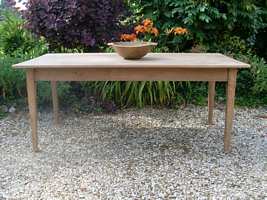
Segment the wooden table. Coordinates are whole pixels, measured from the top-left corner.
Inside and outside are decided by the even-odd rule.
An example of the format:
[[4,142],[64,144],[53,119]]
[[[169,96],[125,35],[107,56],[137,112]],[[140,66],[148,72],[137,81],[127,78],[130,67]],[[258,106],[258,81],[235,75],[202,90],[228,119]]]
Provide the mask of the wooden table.
[[58,110],[57,81],[155,81],[159,80],[166,81],[209,81],[208,104],[208,123],[212,125],[213,117],[214,100],[215,92],[215,81],[227,82],[227,102],[225,115],[224,148],[225,152],[231,151],[231,132],[233,123],[236,80],[238,69],[251,67],[249,65],[225,56],[221,54],[213,53],[198,54],[192,53],[153,53],[149,54],[144,58],[140,60],[125,60],[113,53],[90,53],[88,54],[47,54],[42,56],[13,66],[12,67],[26,69],[27,77],[27,87],[31,129],[32,131],[32,143],[34,152],[38,152],[37,115],[36,90],[36,82],[40,80],[51,81],[54,116],[54,122],[58,124]]

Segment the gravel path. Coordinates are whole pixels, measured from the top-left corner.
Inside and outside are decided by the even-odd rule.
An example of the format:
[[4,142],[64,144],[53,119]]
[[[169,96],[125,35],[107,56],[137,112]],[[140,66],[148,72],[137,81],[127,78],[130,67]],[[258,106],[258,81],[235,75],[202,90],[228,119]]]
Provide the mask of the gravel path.
[[234,126],[233,145],[232,153],[225,155],[223,151],[223,142],[224,114],[222,109],[215,109],[215,125],[210,127],[206,125],[207,113],[207,108],[190,106],[182,110],[152,109],[148,108],[140,110],[132,109],[120,111],[116,114],[92,114],[84,115],[64,114],[61,126],[57,128],[53,127],[51,113],[44,112],[40,114],[39,139],[42,152],[34,155],[31,151],[30,135],[27,114],[22,113],[0,120],[0,200],[7,199],[25,199],[29,200],[44,199],[54,200],[69,199],[265,199],[267,192],[266,160],[267,156],[267,120],[256,116],[266,114],[267,109],[237,109]]

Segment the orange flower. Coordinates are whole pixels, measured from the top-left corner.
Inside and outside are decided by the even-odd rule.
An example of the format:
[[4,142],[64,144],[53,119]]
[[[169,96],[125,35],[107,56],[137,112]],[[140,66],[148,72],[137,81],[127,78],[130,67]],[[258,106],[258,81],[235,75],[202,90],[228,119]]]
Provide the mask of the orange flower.
[[135,30],[136,34],[143,33],[145,32],[145,27],[141,25],[139,25],[135,27]]
[[122,34],[120,38],[122,41],[135,41],[137,38],[136,34],[132,33],[134,34]]
[[165,32],[168,36],[169,35],[173,33],[174,29],[175,28],[170,28],[172,29],[166,29]]
[[160,35],[159,34],[159,32],[157,28],[155,27],[154,26],[151,30],[151,33],[155,35],[156,36]]
[[186,28],[178,27],[174,29],[173,30],[174,34],[177,35],[183,35],[188,33],[188,30]]
[[148,26],[144,26],[145,32],[147,33],[151,33],[152,27]]
[[146,19],[143,21],[143,25],[146,27],[152,27],[153,25],[153,21],[150,19]]

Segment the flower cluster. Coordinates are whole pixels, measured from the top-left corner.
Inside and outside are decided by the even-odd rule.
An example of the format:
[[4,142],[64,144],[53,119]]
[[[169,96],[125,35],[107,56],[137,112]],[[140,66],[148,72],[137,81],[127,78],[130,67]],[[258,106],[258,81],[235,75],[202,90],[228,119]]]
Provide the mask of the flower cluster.
[[166,31],[166,32],[169,36],[171,34],[178,35],[184,35],[188,34],[188,30],[185,28],[179,27],[175,27],[177,28],[173,28]]
[[141,25],[137,25],[134,29],[135,33],[129,34],[122,34],[120,38],[121,38],[122,41],[135,41],[137,39],[138,35],[143,34],[151,34],[155,36],[158,36],[159,34],[159,32],[157,28],[152,25],[154,25],[152,20],[150,19],[145,19],[142,23]]
[[122,34],[120,37],[121,40],[124,41],[135,41],[137,39],[137,35],[133,33],[134,34]]
[[[128,34],[122,34],[119,38],[123,41],[134,41],[138,39],[138,36],[140,36],[143,38],[151,38],[151,36],[155,36],[156,38],[159,34],[159,32],[158,30],[154,25],[153,21],[150,19],[145,19],[142,23],[134,27],[134,33]],[[189,32],[186,28],[180,27],[175,27],[165,31],[166,34],[169,35],[177,35],[181,36],[183,35],[187,35]]]
[[147,33],[152,34],[156,36],[160,35],[159,34],[159,32],[157,28],[155,27],[153,27],[153,21],[150,19],[145,19],[142,24],[143,25],[139,25],[135,27],[135,32],[137,35],[141,33],[144,33],[142,34]]

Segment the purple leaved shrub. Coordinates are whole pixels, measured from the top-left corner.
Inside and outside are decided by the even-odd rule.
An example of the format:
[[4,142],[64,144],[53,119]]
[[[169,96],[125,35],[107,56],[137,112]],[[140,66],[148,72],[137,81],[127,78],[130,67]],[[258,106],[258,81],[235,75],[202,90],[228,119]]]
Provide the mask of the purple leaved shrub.
[[97,49],[101,45],[118,39],[120,34],[124,28],[120,22],[129,14],[124,0],[29,0],[26,6],[25,17],[27,21],[27,26],[31,31],[39,36],[43,36],[48,41],[52,48],[56,48],[62,46],[69,48],[74,48],[78,47],[87,49],[88,50]]
[[0,6],[4,7],[5,8],[11,8],[15,7],[16,3],[16,1],[14,0],[4,0],[0,1]]

